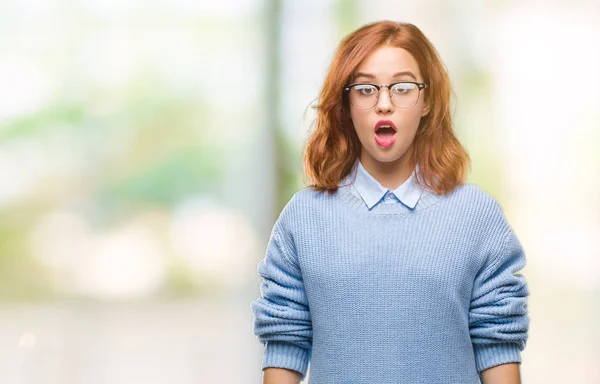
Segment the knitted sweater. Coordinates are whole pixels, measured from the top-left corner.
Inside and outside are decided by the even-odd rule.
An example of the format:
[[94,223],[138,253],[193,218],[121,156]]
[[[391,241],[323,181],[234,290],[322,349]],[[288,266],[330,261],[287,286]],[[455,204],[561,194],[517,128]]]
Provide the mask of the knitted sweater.
[[[462,184],[447,195],[438,195],[427,189],[421,189],[414,209],[404,204],[366,204],[352,181],[347,177],[334,195],[316,192],[308,187],[296,193],[282,211],[272,230],[265,256],[258,264],[258,272],[263,279],[260,288],[261,296],[250,304],[254,317],[253,331],[265,347],[262,368],[279,367],[298,371],[305,377],[309,367],[309,384],[351,383],[355,384],[442,383],[479,384],[482,370],[509,362],[521,362],[520,352],[525,348],[529,323],[527,304],[528,288],[525,278],[517,272],[525,266],[524,251],[497,201],[490,195],[473,184]],[[414,191],[414,174],[401,187]]]

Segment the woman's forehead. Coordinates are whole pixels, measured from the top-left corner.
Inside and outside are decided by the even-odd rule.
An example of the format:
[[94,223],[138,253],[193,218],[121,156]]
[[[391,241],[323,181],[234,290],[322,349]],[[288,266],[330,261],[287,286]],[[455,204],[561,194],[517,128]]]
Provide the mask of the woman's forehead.
[[420,75],[419,66],[415,58],[405,49],[396,47],[384,46],[377,49],[368,56],[361,63],[354,72],[353,78],[363,77],[367,79],[388,78],[411,78],[414,80],[420,80]]

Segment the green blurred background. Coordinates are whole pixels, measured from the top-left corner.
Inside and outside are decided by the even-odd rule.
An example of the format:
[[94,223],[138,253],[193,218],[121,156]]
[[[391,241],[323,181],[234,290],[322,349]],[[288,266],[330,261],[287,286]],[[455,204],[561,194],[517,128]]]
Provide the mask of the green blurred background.
[[6,383],[215,383],[252,383],[261,381],[262,347],[254,337],[249,303],[260,293],[256,265],[263,255],[272,225],[283,206],[302,185],[302,150],[314,119],[313,105],[337,44],[343,36],[367,22],[384,19],[412,22],[421,28],[438,49],[449,70],[455,96],[453,112],[456,132],[473,160],[468,180],[496,196],[527,251],[528,263],[523,271],[530,285],[531,335],[523,355],[522,377],[526,383],[600,383],[600,178],[600,4],[592,1],[554,1],[542,6],[533,1],[432,1],[426,2],[346,0],[309,1],[225,0],[220,1],[4,0],[0,5],[0,383]]

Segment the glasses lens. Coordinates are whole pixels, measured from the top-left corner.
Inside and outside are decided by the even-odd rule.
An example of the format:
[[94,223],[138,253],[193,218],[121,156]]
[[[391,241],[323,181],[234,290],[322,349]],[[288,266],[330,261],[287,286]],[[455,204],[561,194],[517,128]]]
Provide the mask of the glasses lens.
[[398,83],[393,85],[390,91],[391,101],[399,108],[409,108],[413,106],[418,102],[419,94],[419,89],[417,85],[412,83]]
[[371,85],[364,84],[360,84],[354,86],[350,88],[349,97],[351,103],[355,108],[360,109],[369,109],[375,106],[377,102],[378,96],[378,92],[377,88]]

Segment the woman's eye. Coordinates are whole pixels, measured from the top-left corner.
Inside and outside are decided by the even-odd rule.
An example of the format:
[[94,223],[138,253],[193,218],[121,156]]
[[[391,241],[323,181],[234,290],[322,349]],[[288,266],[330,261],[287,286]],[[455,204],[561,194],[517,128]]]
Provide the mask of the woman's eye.
[[415,88],[415,85],[411,83],[400,83],[402,84],[397,84],[392,87],[392,92],[393,92],[397,94],[406,94],[410,92],[411,90]]
[[357,87],[357,91],[358,90],[360,94],[367,96],[372,95],[375,93],[375,88],[373,87],[366,87],[362,86],[364,87]]

